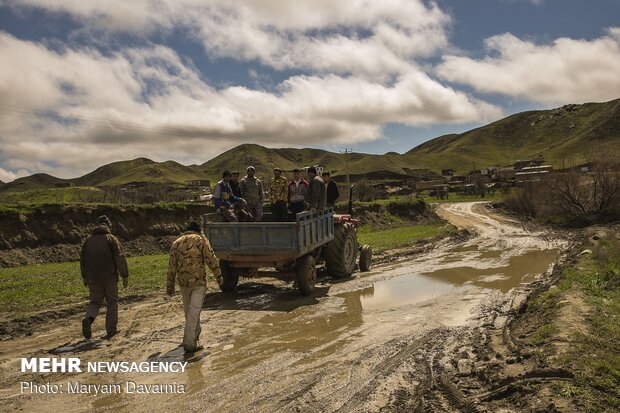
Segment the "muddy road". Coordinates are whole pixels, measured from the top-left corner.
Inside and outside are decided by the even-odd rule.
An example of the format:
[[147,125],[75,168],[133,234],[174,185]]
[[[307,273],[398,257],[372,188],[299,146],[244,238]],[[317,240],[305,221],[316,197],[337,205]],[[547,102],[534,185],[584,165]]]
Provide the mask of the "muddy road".
[[[103,316],[95,320],[93,341],[80,340],[80,316],[50,322],[28,337],[18,337],[0,343],[1,388],[2,408],[30,411],[121,411],[296,412],[482,411],[488,388],[475,371],[483,365],[502,362],[500,349],[490,349],[497,338],[489,329],[501,328],[504,315],[521,295],[522,285],[546,272],[559,255],[563,242],[529,230],[477,203],[441,204],[437,214],[474,234],[466,240],[448,239],[419,254],[394,254],[368,272],[343,281],[322,279],[313,297],[301,298],[295,290],[278,280],[247,280],[234,296],[212,292],[207,295],[202,316],[204,352],[191,359],[184,373],[127,374],[25,374],[18,371],[20,357],[81,357],[82,362],[101,361],[184,360],[177,347],[182,337],[183,321],[180,298],[155,297],[120,307],[120,335],[103,341]],[[65,384],[69,380],[90,384],[136,383],[147,384],[184,383],[185,394],[20,394],[20,381]]]

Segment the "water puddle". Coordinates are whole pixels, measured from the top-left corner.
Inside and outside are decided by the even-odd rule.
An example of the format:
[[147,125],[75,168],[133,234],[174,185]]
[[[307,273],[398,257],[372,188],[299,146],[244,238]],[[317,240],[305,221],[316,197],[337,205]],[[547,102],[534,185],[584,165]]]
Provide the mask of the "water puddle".
[[413,274],[398,277],[375,283],[373,287],[338,295],[340,297],[346,298],[353,297],[359,300],[361,307],[365,310],[382,310],[396,308],[408,304],[415,304],[430,300],[451,291],[455,288],[453,283],[421,275]]
[[[501,252],[493,251],[480,251],[475,247],[458,247],[452,253],[441,256],[439,268],[442,264],[446,267],[428,272],[416,272],[415,266],[411,266],[408,273],[386,280],[375,283],[370,293],[365,290],[361,290],[338,295],[342,297],[355,297],[359,299],[364,310],[383,310],[421,303],[451,292],[457,292],[470,286],[486,289],[494,289],[505,293],[525,282],[531,281],[535,275],[545,272],[558,256],[558,250],[554,249],[525,252],[521,255],[511,256],[503,258]],[[462,265],[463,262],[468,262],[472,265]],[[469,254],[467,258],[461,254]],[[463,266],[455,266],[457,262]]]

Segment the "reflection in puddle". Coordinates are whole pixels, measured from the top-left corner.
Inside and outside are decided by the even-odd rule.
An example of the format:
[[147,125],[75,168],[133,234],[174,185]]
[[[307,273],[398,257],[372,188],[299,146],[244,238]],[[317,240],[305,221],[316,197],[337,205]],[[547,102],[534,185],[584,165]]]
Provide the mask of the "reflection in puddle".
[[417,275],[409,275],[394,278],[387,280],[375,283],[373,287],[339,295],[345,298],[354,297],[358,298],[364,310],[380,310],[394,308],[407,304],[413,304],[426,301],[448,292],[455,287],[450,283],[428,277]]
[[[457,261],[463,261],[463,256],[459,257],[458,253],[468,253],[477,252],[479,260],[471,265],[478,264],[478,268],[473,266],[449,267],[429,272],[417,274],[408,274],[375,283],[371,293],[366,289],[339,295],[341,297],[358,297],[364,310],[382,310],[399,307],[408,304],[417,304],[447,293],[458,287],[472,285],[486,289],[495,289],[505,293],[524,282],[529,281],[537,274],[545,272],[558,255],[558,250],[554,249],[527,252],[522,255],[509,257],[505,262],[493,259],[501,255],[495,251],[478,251],[474,246],[456,248],[451,259],[442,258],[444,264]],[[487,262],[480,262],[486,258]]]
[[526,281],[529,281],[531,277],[545,272],[558,255],[558,250],[554,249],[549,250],[535,251],[531,251],[519,256],[509,257],[507,265],[501,265],[489,268],[476,268],[468,266],[448,268],[445,268],[423,274],[430,277],[454,284],[458,285],[469,283],[484,288],[497,289],[504,293]]

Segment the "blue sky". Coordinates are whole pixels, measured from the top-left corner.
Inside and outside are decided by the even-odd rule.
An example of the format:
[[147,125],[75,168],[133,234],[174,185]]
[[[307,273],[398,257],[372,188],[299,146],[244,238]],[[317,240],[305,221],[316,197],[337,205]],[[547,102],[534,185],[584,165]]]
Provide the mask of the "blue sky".
[[276,1],[150,0],[91,2],[80,0],[0,0],[0,178],[4,182],[39,171],[70,178],[116,160],[146,157],[159,161],[173,159],[185,164],[203,162],[240,143],[252,142],[272,147],[317,147],[336,151],[347,148],[370,153],[404,152],[433,137],[465,131],[517,112],[591,101],[606,101],[620,97],[620,1],[534,0],[400,0],[335,2],[323,0],[288,2]]

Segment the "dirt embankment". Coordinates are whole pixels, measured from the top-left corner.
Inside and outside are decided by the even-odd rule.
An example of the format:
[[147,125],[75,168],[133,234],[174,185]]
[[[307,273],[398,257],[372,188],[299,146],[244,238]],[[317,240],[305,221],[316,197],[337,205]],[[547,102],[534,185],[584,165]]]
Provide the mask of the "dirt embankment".
[[[168,251],[172,242],[185,228],[189,220],[198,219],[202,214],[213,212],[213,207],[205,205],[127,206],[103,205],[44,205],[27,212],[8,211],[0,213],[0,268],[39,263],[74,261],[78,259],[81,246],[83,242],[95,226],[96,217],[105,214],[110,218],[113,224],[112,232],[121,239],[127,255],[145,255]],[[411,221],[436,218],[423,201],[416,203],[392,203],[385,205],[364,205],[355,207],[354,215],[360,218],[361,222],[376,225],[389,224],[389,216]]]
[[128,253],[133,255],[153,253],[169,248],[171,239],[181,233],[190,219],[199,218],[201,214],[213,211],[211,207],[202,205],[172,206],[145,206],[81,205],[69,206],[52,205],[38,207],[26,213],[14,212],[3,212],[0,216],[0,267],[7,267],[45,262],[60,262],[76,260],[82,243],[95,226],[96,216],[107,215],[113,223],[113,233],[121,239]]
[[[421,200],[413,202],[409,201],[396,201],[385,204],[369,204],[355,205],[353,209],[353,215],[360,220],[360,224],[370,224],[377,227],[386,226],[393,224],[394,219],[416,222],[425,221],[433,221],[439,219],[428,204]],[[345,213],[347,211],[338,209],[337,212]]]

